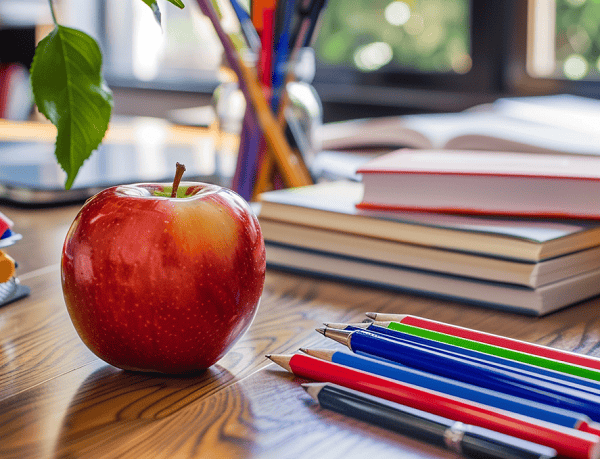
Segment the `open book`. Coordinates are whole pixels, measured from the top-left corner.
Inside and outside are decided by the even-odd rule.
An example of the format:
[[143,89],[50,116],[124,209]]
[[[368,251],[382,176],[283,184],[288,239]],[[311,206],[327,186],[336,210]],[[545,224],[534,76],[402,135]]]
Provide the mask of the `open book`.
[[368,148],[387,148],[391,150],[403,147],[422,149],[454,149],[553,153],[595,155],[600,154],[600,101],[571,95],[542,96],[499,99],[493,103],[477,106],[460,113],[424,114],[365,119],[328,123],[321,128],[319,135],[323,150],[358,150]]

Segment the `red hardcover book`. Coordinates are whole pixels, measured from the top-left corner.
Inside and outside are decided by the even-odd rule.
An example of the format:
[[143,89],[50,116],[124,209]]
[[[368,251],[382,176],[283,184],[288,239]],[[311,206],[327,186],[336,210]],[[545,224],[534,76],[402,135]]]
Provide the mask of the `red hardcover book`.
[[375,158],[357,170],[364,182],[364,195],[357,207],[367,209],[411,210],[435,212],[567,218],[600,219],[600,157],[584,156],[477,151],[417,150],[403,149]]

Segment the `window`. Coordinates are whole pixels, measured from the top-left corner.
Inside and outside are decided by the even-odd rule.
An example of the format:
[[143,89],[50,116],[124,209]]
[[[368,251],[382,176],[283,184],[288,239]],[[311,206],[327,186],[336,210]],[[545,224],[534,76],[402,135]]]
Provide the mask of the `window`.
[[347,66],[363,72],[371,72],[386,67],[411,71],[452,73],[463,74],[469,71],[472,64],[471,60],[470,13],[468,0],[359,0],[336,0],[330,1],[323,15],[321,28],[315,47],[317,55],[322,64]]
[[[599,96],[600,63],[600,3],[593,0],[505,0],[497,2],[486,0],[329,0],[314,47],[319,61],[314,85],[327,107],[337,104],[371,105],[395,110],[454,111],[510,94],[530,94],[562,91]],[[158,0],[164,17],[162,34],[158,29],[150,11],[140,0],[104,0],[102,45],[105,50],[107,78],[110,84],[211,92],[217,84],[218,69],[221,64],[222,48],[208,20],[201,15],[194,1],[186,2],[186,9],[178,10],[164,0]],[[235,19],[226,16],[226,23]]]
[[507,35],[506,24],[512,6],[510,1],[494,2],[483,0],[377,0],[371,1],[331,0],[326,9],[315,48],[319,60],[315,86],[326,105],[352,102],[357,105],[367,104],[388,108],[391,114],[400,110],[451,111],[463,109],[486,101],[500,90]]
[[528,25],[528,33],[531,37],[527,53],[527,70],[532,77],[577,80],[600,80],[600,3],[595,1],[577,0],[539,0],[531,3]]

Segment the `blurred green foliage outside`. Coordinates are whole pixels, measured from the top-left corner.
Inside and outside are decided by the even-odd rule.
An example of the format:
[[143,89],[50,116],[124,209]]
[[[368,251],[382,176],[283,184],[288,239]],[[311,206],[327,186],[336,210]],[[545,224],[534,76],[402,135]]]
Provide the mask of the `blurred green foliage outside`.
[[315,47],[318,58],[323,64],[352,66],[361,71],[367,72],[377,70],[383,67],[430,72],[443,72],[466,73],[471,68],[469,0],[331,0],[323,15],[321,27]]

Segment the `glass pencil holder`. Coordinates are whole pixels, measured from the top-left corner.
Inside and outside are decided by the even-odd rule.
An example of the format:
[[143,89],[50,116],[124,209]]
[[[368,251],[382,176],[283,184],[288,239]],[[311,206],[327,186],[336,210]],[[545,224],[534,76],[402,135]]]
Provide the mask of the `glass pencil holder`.
[[[233,163],[229,186],[247,200],[252,200],[254,189],[264,157],[265,141],[258,118],[251,104],[245,98],[232,71],[225,68],[220,73],[220,83],[213,92],[212,103],[215,111],[217,132],[216,151],[217,161]],[[285,121],[282,126],[287,141],[292,149],[297,153],[310,172],[310,165],[320,148],[317,133],[322,123],[323,112],[320,98],[312,85],[306,81],[308,71],[296,74],[296,79],[285,84],[285,96],[282,111]],[[280,113],[272,113],[276,119]]]

